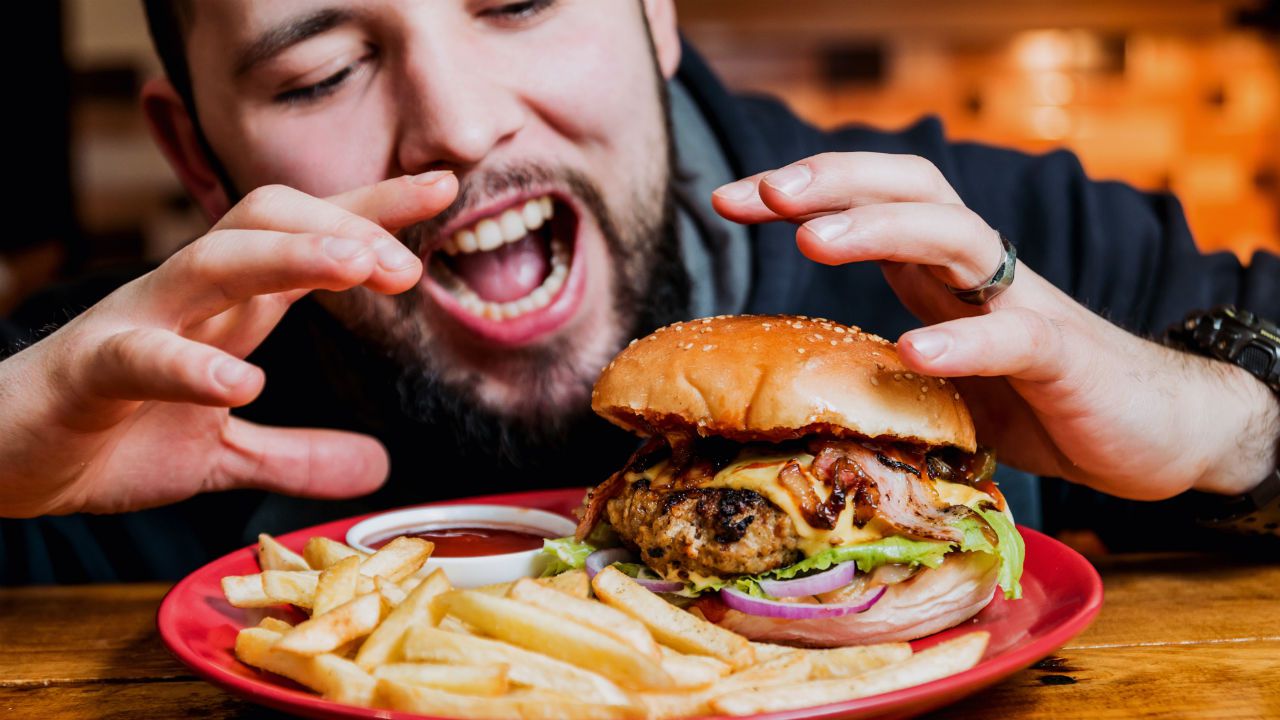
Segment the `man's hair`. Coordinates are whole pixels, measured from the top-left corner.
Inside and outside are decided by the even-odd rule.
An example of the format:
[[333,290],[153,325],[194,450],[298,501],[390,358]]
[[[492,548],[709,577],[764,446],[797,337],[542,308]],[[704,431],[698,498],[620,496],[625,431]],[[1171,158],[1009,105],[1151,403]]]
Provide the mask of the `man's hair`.
[[185,52],[185,38],[193,17],[195,7],[193,0],[143,0],[151,39],[168,78],[182,98],[190,113],[194,116],[194,99],[190,74]]

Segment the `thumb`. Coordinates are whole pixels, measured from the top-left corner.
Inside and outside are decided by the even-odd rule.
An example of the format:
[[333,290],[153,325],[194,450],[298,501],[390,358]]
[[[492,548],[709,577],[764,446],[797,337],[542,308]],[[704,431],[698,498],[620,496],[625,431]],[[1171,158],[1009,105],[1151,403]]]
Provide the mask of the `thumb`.
[[218,471],[206,484],[205,491],[245,488],[263,489],[288,495],[321,499],[336,499],[360,496],[373,492],[385,482],[389,469],[389,459],[385,448],[374,438],[354,433],[330,430],[268,427],[232,417],[222,436],[223,457],[219,458]]

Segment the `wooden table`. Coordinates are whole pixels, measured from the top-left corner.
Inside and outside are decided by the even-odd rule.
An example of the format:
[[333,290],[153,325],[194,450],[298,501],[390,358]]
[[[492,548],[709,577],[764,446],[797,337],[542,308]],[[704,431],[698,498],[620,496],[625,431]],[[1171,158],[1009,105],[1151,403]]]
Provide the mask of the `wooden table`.
[[[1106,587],[1106,603],[1094,626],[1051,657],[997,685],[935,715],[950,718],[1122,718],[1149,717],[1280,718],[1280,563],[1265,564],[1203,555],[1116,556],[1098,564]],[[245,702],[197,679],[168,655],[155,632],[154,615],[166,584],[0,589],[0,718],[277,718],[282,716]]]

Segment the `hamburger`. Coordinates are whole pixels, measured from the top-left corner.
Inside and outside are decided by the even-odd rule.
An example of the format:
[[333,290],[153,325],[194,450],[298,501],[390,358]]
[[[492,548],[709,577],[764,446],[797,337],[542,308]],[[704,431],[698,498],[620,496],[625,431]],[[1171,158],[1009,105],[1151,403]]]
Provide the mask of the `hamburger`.
[[623,467],[586,496],[576,537],[547,541],[555,570],[586,566],[589,573],[614,563],[652,589],[751,639],[817,647],[909,640],[952,627],[981,611],[1001,586],[1007,598],[1019,598],[1023,547],[1004,499],[991,478],[996,464],[992,453],[977,446],[973,421],[951,381],[914,374],[902,364],[893,343],[857,328],[800,316],[725,316],[673,324],[632,343],[604,369],[592,392],[593,411],[646,440]]

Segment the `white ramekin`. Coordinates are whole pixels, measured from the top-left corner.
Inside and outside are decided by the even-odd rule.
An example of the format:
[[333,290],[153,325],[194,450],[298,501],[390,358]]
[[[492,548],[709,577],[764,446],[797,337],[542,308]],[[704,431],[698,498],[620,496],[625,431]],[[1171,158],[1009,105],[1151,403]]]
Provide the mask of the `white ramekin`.
[[[459,526],[493,524],[522,527],[554,537],[572,536],[576,528],[574,522],[563,516],[537,509],[507,506],[470,504],[466,505],[446,505],[407,509],[380,514],[361,521],[347,530],[346,541],[348,545],[369,552],[374,551],[367,543],[396,534],[405,534],[443,526]],[[465,588],[510,581],[523,577],[538,577],[546,566],[546,557],[539,549],[494,555],[469,557],[431,557],[426,564],[428,569],[442,568],[453,586]]]

